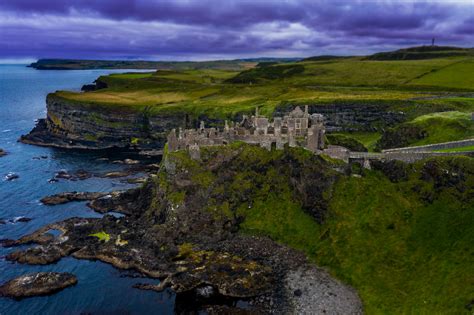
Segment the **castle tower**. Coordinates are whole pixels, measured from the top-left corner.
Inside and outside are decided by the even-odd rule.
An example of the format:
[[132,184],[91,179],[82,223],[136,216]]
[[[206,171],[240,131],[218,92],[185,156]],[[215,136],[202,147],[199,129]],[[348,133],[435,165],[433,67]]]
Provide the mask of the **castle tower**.
[[259,109],[257,105],[255,112],[255,117],[259,117]]
[[288,138],[288,143],[290,147],[295,147],[297,146],[296,141],[295,131],[294,129],[290,129],[289,131]]
[[318,150],[319,146],[320,138],[319,140],[320,135],[320,131],[318,127],[319,126],[313,125],[308,131],[307,141],[306,146],[307,149],[314,153],[315,152]]
[[204,121],[200,121],[200,129],[202,132],[205,128],[205,124]]
[[176,136],[176,129],[172,129],[170,133],[169,133],[167,137],[168,149],[169,152],[173,152],[177,150],[178,150],[179,145],[178,140]]
[[308,105],[305,105],[305,110],[304,111],[305,117],[309,116],[309,114]]

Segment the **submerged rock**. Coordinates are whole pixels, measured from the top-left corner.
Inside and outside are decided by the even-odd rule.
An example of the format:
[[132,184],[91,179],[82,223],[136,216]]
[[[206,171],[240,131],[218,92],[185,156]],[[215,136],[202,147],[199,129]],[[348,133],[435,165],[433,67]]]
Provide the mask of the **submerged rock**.
[[123,164],[129,165],[133,165],[141,163],[137,160],[129,159],[128,158],[123,161],[125,163]]
[[0,157],[7,155],[7,152],[0,148]]
[[24,223],[28,222],[32,220],[31,218],[27,217],[19,216],[21,217],[16,217],[11,220],[9,220],[9,222],[14,223],[19,223],[17,222]]
[[130,175],[130,172],[124,171],[116,171],[114,172],[109,172],[105,174],[102,176],[100,177],[109,178],[115,178],[126,177]]
[[9,173],[4,176],[6,177],[4,177],[6,181],[10,181],[15,180],[19,178],[19,175],[15,173],[11,172],[9,172]]
[[89,178],[92,177],[92,174],[85,170],[79,169],[81,170],[78,170],[73,173],[72,174],[65,170],[61,170],[56,173],[54,179],[59,180],[57,179],[73,180],[71,181],[80,180],[84,180]]
[[74,275],[67,273],[45,272],[36,273],[23,275],[9,281],[0,287],[0,296],[4,296],[18,299],[28,297],[51,294],[73,285],[77,283],[77,279]]

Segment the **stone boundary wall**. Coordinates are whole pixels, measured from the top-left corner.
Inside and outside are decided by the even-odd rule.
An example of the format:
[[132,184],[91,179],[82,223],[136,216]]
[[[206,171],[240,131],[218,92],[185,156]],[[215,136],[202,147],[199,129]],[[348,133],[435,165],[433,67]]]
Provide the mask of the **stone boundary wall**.
[[[461,152],[423,152],[417,151],[409,152],[403,151],[405,152],[387,152],[383,154],[383,159],[388,160],[397,160],[405,162],[410,163],[427,158],[434,157],[438,157],[459,156]],[[474,157],[474,152],[463,152],[462,156],[463,155]]]
[[424,152],[429,151],[449,149],[468,146],[474,145],[474,138],[472,139],[462,140],[435,144],[419,146],[390,149],[385,150],[381,151],[384,153],[399,152],[413,152],[422,151]]

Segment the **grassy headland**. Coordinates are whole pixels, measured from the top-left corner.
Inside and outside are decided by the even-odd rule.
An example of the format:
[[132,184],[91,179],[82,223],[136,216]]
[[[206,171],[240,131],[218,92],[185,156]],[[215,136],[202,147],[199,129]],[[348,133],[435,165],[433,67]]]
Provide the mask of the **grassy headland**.
[[[443,117],[433,118],[423,122],[416,117],[439,112],[452,111],[468,113],[474,112],[474,83],[472,74],[474,70],[474,58],[471,50],[461,49],[437,49],[426,52],[423,47],[412,50],[408,49],[409,54],[423,54],[403,61],[397,58],[353,57],[338,58],[327,56],[323,58],[309,58],[301,61],[280,63],[269,62],[246,64],[247,68],[231,69],[222,67],[217,64],[192,68],[182,64],[178,67],[147,73],[135,73],[115,74],[98,78],[101,85],[107,87],[92,92],[80,93],[61,91],[54,93],[56,97],[67,101],[108,111],[122,110],[144,112],[148,115],[172,114],[185,114],[195,118],[204,116],[213,119],[232,119],[239,114],[250,113],[259,105],[261,114],[271,116],[274,111],[289,105],[309,105],[313,106],[333,104],[337,106],[347,104],[363,107],[367,104],[384,105],[384,111],[405,113],[405,124],[418,126],[413,140],[412,130],[399,125],[402,134],[395,132],[396,136],[406,140],[404,145],[412,145],[459,139],[472,136],[472,126],[465,119],[454,122]],[[369,150],[388,148],[391,144],[383,139],[376,144],[377,140],[386,130],[381,126],[369,133],[365,130],[345,135],[363,143]],[[455,124],[462,124],[461,131]]]
[[41,59],[29,66],[39,70],[72,70],[95,69],[160,69],[175,70],[198,69],[229,69],[238,70],[253,66],[258,63],[258,60],[223,60],[198,62],[186,61],[181,62],[171,61],[148,61],[132,60],[128,61],[114,60],[86,60],[64,59]]
[[[363,300],[365,311],[369,314],[422,314],[469,313],[474,285],[474,254],[471,244],[474,234],[474,160],[470,158],[440,158],[423,161],[410,165],[400,162],[378,163],[369,171],[361,171],[357,177],[338,173],[332,169],[340,166],[319,156],[314,156],[299,148],[269,152],[259,147],[236,143],[222,148],[202,148],[202,161],[192,161],[185,152],[168,153],[167,159],[175,163],[177,171],[186,175],[193,183],[191,194],[204,193],[209,195],[207,206],[217,219],[223,217],[227,220],[239,220],[241,233],[271,236],[274,240],[305,252],[311,260],[329,269],[334,275],[355,287]],[[161,176],[160,187],[167,187],[167,193],[175,203],[182,203],[188,198],[183,189],[172,188]]]

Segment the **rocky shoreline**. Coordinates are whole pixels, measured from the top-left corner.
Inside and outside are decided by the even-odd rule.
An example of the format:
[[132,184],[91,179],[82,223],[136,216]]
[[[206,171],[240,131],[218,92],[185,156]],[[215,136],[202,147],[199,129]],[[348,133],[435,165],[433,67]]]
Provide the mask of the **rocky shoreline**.
[[[105,194],[101,193],[63,193],[41,199],[45,204],[52,205],[68,202],[89,200],[89,206],[95,210],[106,214],[101,218],[73,218],[50,224],[17,240],[1,240],[0,245],[7,247],[34,245],[16,250],[7,255],[6,260],[24,264],[43,265],[55,263],[64,257],[71,256],[78,259],[99,260],[125,270],[134,270],[147,277],[160,279],[160,285],[143,282],[135,286],[136,289],[160,291],[170,287],[177,295],[177,304],[181,300],[193,301],[193,308],[211,313],[229,313],[248,312],[269,314],[292,313],[311,313],[315,310],[346,314],[361,314],[361,303],[355,292],[310,264],[302,253],[281,245],[266,237],[246,235],[238,232],[241,219],[217,216],[209,211],[205,188],[192,182],[191,169],[181,168],[178,161],[167,158],[162,164],[167,166],[153,175],[139,188]],[[213,158],[208,167],[215,172],[228,172],[227,163],[241,153],[241,148]],[[110,211],[123,213],[123,217],[108,215]],[[181,199],[179,190],[186,193],[185,200]],[[246,301],[244,309],[236,301]]]

